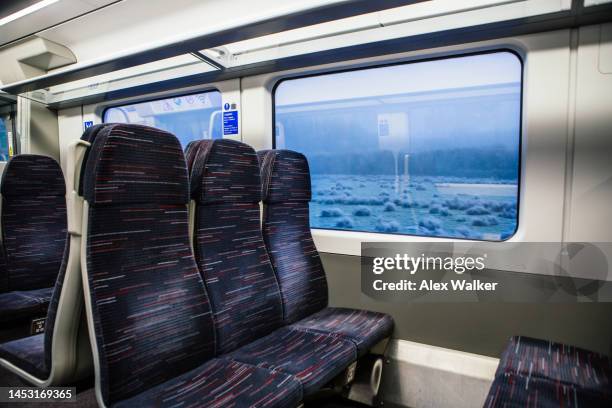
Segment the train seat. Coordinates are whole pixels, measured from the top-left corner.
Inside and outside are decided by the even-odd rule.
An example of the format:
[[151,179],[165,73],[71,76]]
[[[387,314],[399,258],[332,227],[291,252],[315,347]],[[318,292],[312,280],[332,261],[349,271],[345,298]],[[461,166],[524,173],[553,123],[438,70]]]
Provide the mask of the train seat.
[[[73,383],[92,374],[91,352],[87,338],[86,325],[83,321],[83,303],[82,280],[80,274],[80,222],[76,221],[82,218],[82,212],[79,205],[75,205],[82,195],[81,168],[90,143],[105,125],[97,125],[86,130],[83,134],[80,141],[70,147],[67,153],[68,157],[66,184],[68,190],[67,211],[69,239],[64,250],[55,287],[42,289],[49,292],[50,301],[46,317],[44,333],[8,342],[0,345],[0,364],[32,384],[40,386],[59,385]],[[28,296],[35,291],[27,291]]]
[[393,329],[393,320],[389,315],[370,311],[342,308],[328,307],[327,283],[324,270],[310,231],[309,214],[309,202],[311,198],[310,174],[307,159],[302,154],[287,150],[267,150],[258,152],[261,167],[263,206],[263,233],[267,249],[280,284],[284,311],[284,323],[303,330],[335,335],[354,341],[360,357],[366,354],[377,344],[390,336]]
[[261,232],[260,219],[261,184],[258,161],[255,151],[249,146],[236,141],[219,139],[201,141],[192,148],[198,151],[191,170],[191,196],[195,203],[194,253],[210,296],[217,329],[217,350],[227,358],[295,376],[301,382],[305,396],[313,394],[348,368],[356,359],[356,348],[351,342],[325,335],[283,326],[282,300],[276,276],[271,266]]
[[264,406],[281,407],[297,406],[301,398],[300,383],[290,376],[224,359],[214,359],[216,346],[215,333],[209,299],[189,244],[187,204],[189,199],[188,176],[184,157],[178,140],[170,133],[138,125],[116,125],[106,126],[95,139],[85,166],[83,190],[84,198],[82,269],[86,308],[94,359],[96,397],[101,406],[181,405],[200,406]]
[[519,405],[538,398],[542,406],[612,406],[612,359],[604,355],[576,347],[548,341],[521,336],[516,336],[511,338],[500,359],[494,382],[490,390],[485,406],[504,406],[510,403]]
[[0,322],[4,327],[19,326],[29,326],[32,319],[45,317],[54,285],[60,268],[67,235],[65,184],[61,168],[55,160],[46,156],[26,154],[12,157],[4,169],[1,189],[2,197],[0,225],[2,229],[2,260],[0,274],[0,301]]

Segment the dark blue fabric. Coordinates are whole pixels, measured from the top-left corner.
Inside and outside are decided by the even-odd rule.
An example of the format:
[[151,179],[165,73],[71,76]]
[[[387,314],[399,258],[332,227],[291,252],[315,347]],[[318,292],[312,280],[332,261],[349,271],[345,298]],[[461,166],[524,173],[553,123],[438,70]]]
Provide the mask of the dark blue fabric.
[[197,151],[191,170],[192,178],[191,187],[191,196],[197,203],[206,204],[235,202],[242,203],[246,202],[257,203],[261,202],[261,183],[257,156],[252,147],[237,141],[226,139],[219,139],[215,140],[203,140],[198,142],[192,147]]
[[484,408],[586,408],[612,407],[612,400],[609,395],[595,394],[575,386],[559,383],[536,377],[527,377],[508,373],[495,378],[484,404]]
[[[166,131],[139,125],[121,124],[112,124],[104,127],[97,135],[90,149],[83,180],[83,197],[91,204],[101,205],[156,202],[158,204],[174,204],[188,202],[189,192],[187,181],[187,171],[182,150],[180,144],[166,143],[175,137]],[[180,156],[182,165],[177,165],[176,158]],[[101,138],[104,142],[98,143]]]
[[259,153],[263,183],[263,233],[266,246],[280,285],[283,301],[285,324],[290,324],[308,316],[326,307],[328,300],[328,289],[324,270],[310,231],[309,215],[310,181],[308,163],[304,156],[295,152],[284,150],[267,150]]
[[86,164],[84,192],[90,204],[86,240],[87,273],[100,365],[101,392],[106,405],[134,396],[196,368],[214,355],[215,347],[213,324],[208,299],[189,245],[187,204],[188,196],[187,171],[182,150],[177,139],[169,133],[137,125],[112,125],[104,128],[96,137]]
[[4,247],[6,267],[6,291],[39,289],[53,286],[57,277],[67,236],[67,225],[64,178],[61,169],[56,161],[49,157],[29,154],[13,156],[5,167],[2,179],[2,243]]
[[311,187],[310,172],[308,162],[304,155],[295,151],[278,149],[280,150],[264,150],[257,153],[260,161],[262,176],[262,200],[267,203],[283,203],[290,201],[309,202],[311,199]]
[[46,379],[49,374],[49,370],[44,361],[44,335],[40,334],[8,342],[0,345],[0,358],[4,359],[40,379]]
[[282,327],[269,335],[244,346],[226,356],[233,360],[292,375],[301,382],[304,396],[311,395],[344,371],[357,357],[355,345],[349,341],[336,337]]
[[367,354],[369,350],[379,342],[391,336],[394,325],[393,319],[387,314],[363,310],[329,307],[311,315],[310,316],[290,326],[302,330],[311,331],[339,336],[347,339],[351,341],[356,345],[359,357]]
[[39,317],[43,317],[47,314],[47,309],[53,288],[45,288],[29,291],[16,291],[0,294],[0,323],[6,324],[19,321],[28,320]]
[[502,354],[496,375],[510,374],[543,378],[555,382],[574,386],[579,389],[600,393],[607,393],[612,395],[612,358],[587,350],[554,342],[521,336],[516,336],[511,338],[508,345]]
[[267,254],[260,229],[260,183],[257,158],[253,148],[236,141],[219,139],[202,141],[192,148],[198,151],[191,170],[192,196],[196,201],[194,244],[196,258],[210,297],[216,325],[217,353],[223,354],[266,335],[282,325],[282,308],[278,284]]
[[360,356],[365,355],[376,344],[391,335],[393,328],[393,319],[385,314],[360,310],[337,308],[326,308],[328,300],[326,276],[319,255],[311,235],[309,219],[309,202],[311,198],[311,188],[309,167],[306,157],[299,153],[287,150],[265,150],[257,153],[261,167],[263,208],[263,233],[267,249],[280,284],[283,301],[285,323],[297,329],[343,337],[353,342],[356,346]]
[[169,406],[187,408],[205,407],[212,408],[240,408],[244,407],[287,408],[297,407],[301,400],[301,387],[299,382],[293,378],[281,373],[273,373],[253,366],[220,359],[214,359],[195,369],[145,392],[138,396],[114,405],[115,408],[154,407]]

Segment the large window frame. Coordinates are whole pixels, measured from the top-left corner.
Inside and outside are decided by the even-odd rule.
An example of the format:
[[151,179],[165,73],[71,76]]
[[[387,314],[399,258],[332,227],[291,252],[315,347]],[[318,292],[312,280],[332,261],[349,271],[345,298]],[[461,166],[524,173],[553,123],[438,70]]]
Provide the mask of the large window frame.
[[511,234],[498,240],[489,239],[440,235],[424,235],[411,233],[374,231],[354,229],[310,227],[314,230],[329,231],[348,233],[361,233],[391,236],[423,238],[428,240],[433,239],[469,241],[499,243],[511,240],[520,229],[520,215],[524,164],[523,159],[523,134],[525,78],[525,62],[523,56],[513,48],[500,47],[480,51],[462,52],[439,56],[419,58],[385,63],[376,63],[355,67],[325,70],[312,73],[289,75],[277,78],[271,87],[272,119],[271,137],[273,150],[277,148],[276,140],[277,136],[276,115],[276,91],[281,84],[286,81],[359,71],[396,66],[415,64],[427,62],[506,52],[515,56],[520,64],[519,120],[518,127],[518,147],[516,209],[515,226]]

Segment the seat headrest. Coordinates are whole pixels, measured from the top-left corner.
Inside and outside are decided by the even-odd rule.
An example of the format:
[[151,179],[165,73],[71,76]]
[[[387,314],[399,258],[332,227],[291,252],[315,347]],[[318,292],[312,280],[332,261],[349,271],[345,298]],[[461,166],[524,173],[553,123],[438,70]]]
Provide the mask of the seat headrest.
[[203,204],[220,203],[226,202],[233,203],[251,203],[261,201],[261,189],[259,167],[257,156],[253,148],[243,143],[228,139],[201,140],[191,149],[197,149],[191,173],[191,199]]
[[262,187],[262,200],[266,203],[274,203],[292,201],[303,201],[308,202],[311,198],[311,184],[309,167],[307,159],[303,154],[289,150],[263,150],[258,153],[261,167]]
[[131,124],[112,124],[104,127],[95,137],[87,160],[83,183],[84,197],[91,205],[135,203],[180,204],[188,204],[188,174],[182,149],[177,137],[167,132],[146,126]]
[[43,196],[65,196],[65,182],[61,168],[57,162],[53,158],[41,155],[27,154],[22,154],[13,157],[9,160],[4,169],[2,180],[1,192],[4,197]]

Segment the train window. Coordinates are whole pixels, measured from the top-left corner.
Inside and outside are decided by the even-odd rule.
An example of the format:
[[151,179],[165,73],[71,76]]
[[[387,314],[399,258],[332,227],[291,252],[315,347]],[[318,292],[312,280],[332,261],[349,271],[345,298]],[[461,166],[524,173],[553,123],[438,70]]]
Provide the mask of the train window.
[[8,161],[9,157],[10,157],[9,152],[10,152],[9,147],[10,146],[9,139],[9,129],[7,129],[7,124],[5,120],[0,116],[0,161]]
[[274,90],[275,126],[275,147],[295,150],[306,154],[311,167],[313,194],[311,209],[311,227],[316,228],[500,241],[511,237],[517,229],[520,165],[522,61],[510,50],[407,63],[282,80]]
[[201,93],[156,100],[127,105],[111,107],[105,110],[103,117],[103,122],[128,123],[133,123],[146,125],[159,128],[170,132],[177,136],[184,147],[191,141],[202,139],[216,139],[222,137],[222,114],[221,93],[217,91],[209,91]]

